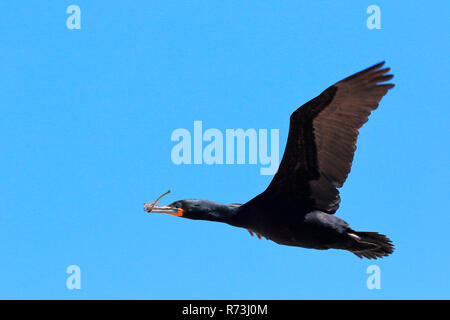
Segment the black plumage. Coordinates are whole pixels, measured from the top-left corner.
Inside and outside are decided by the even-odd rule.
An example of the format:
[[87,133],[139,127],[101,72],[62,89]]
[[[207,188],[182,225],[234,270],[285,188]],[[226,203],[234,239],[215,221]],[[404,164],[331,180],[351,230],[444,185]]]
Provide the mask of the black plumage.
[[380,100],[394,85],[384,83],[394,76],[387,74],[390,68],[383,68],[384,61],[342,80],[331,86],[318,96],[305,104],[292,113],[288,138],[284,154],[278,170],[269,186],[265,191],[243,205],[235,204],[227,205],[205,200],[190,199],[177,201],[165,207],[157,206],[146,211],[168,213],[187,218],[222,222],[249,230],[251,234],[255,233],[280,244],[318,249],[342,249],[350,251],[359,257],[365,257],[371,259],[386,256],[393,252],[393,245],[389,238],[376,232],[361,232],[351,229],[347,223],[333,215],[339,207],[340,199],[338,188],[342,187],[350,171],[354,155],[359,128],[367,121],[371,112],[378,107]]

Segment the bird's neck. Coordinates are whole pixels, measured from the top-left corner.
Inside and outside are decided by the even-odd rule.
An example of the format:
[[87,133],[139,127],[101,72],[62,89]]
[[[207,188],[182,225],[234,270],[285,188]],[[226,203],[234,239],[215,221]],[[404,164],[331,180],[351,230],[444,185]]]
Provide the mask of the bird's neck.
[[239,206],[229,205],[228,205],[217,203],[216,205],[210,206],[207,211],[201,218],[202,220],[206,220],[227,223],[233,225],[236,217],[238,213]]

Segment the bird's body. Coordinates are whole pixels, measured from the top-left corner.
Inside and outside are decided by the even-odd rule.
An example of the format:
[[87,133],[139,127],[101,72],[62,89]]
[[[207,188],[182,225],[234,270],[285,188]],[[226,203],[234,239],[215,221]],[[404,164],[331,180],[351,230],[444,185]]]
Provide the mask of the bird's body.
[[347,225],[344,221],[338,218],[297,202],[293,203],[286,201],[277,202],[275,203],[271,201],[270,197],[266,197],[263,193],[238,209],[238,213],[235,218],[239,225],[251,231],[279,244],[308,248],[321,249],[327,249],[335,247],[336,243],[343,240]]
[[277,172],[269,186],[265,191],[243,205],[235,204],[227,205],[205,200],[188,199],[175,202],[166,207],[159,207],[153,211],[169,213],[192,219],[216,221],[247,229],[251,234],[255,233],[279,244],[324,250],[329,249],[342,249],[350,251],[359,257],[376,258],[386,256],[393,252],[393,245],[386,236],[373,232],[359,232],[351,229],[347,223],[334,215],[339,206],[340,200],[338,188],[342,187],[350,170],[354,154],[359,129],[367,120],[372,110],[376,109],[380,100],[393,85],[380,83],[392,79],[392,75],[386,75],[390,68],[381,69],[383,62],[340,81],[327,89],[320,95],[299,108],[291,115],[289,134],[284,155]]

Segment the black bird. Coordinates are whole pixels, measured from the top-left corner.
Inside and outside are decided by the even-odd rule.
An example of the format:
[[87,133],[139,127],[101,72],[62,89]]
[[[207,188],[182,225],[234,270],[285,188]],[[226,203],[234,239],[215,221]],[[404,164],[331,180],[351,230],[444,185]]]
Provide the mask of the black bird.
[[361,258],[375,259],[393,253],[393,244],[389,238],[376,232],[363,232],[354,230],[343,220],[333,215],[339,207],[340,199],[338,188],[342,187],[350,171],[355,150],[358,130],[368,119],[371,112],[377,108],[381,98],[395,85],[384,83],[394,76],[387,73],[391,68],[382,68],[384,61],[334,84],[319,95],[299,108],[291,115],[289,133],[284,155],[277,172],[266,190],[245,204],[232,204],[228,205],[206,200],[189,199],[177,201],[167,206],[146,205],[146,211],[165,213],[191,219],[216,221],[247,229],[251,234],[255,233],[279,244],[324,250],[329,249],[346,249]]

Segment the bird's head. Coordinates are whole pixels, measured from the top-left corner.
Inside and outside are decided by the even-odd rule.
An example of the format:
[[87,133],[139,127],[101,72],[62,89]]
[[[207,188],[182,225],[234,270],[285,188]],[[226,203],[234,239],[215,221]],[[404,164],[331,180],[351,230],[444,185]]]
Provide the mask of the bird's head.
[[182,200],[176,201],[166,206],[154,206],[149,212],[146,208],[147,212],[163,213],[185,218],[197,220],[206,220],[227,222],[232,217],[234,209],[233,207],[216,202],[205,200],[191,199]]

